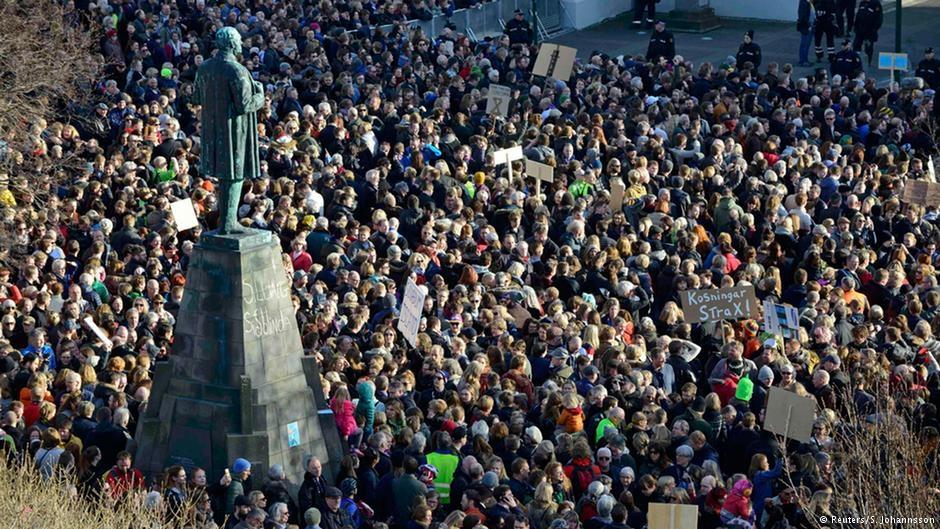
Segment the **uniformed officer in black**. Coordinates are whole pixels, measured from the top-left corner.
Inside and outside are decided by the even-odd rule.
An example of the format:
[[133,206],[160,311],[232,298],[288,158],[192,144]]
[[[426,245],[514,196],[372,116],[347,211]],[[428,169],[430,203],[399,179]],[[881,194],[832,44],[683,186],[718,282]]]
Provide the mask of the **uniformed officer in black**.
[[837,23],[840,36],[848,37],[853,29],[853,22],[856,17],[856,0],[837,0]]
[[753,42],[754,34],[754,30],[750,30],[745,33],[744,39],[736,55],[737,68],[742,69],[747,62],[751,62],[756,70],[760,66],[762,59],[762,55],[760,46]]
[[524,17],[523,10],[517,9],[514,12],[514,17],[506,23],[504,31],[509,37],[511,44],[523,44],[528,45],[532,43],[533,33],[529,22]]
[[[916,77],[921,77],[928,86],[935,90],[940,90],[940,61],[934,55],[934,51],[933,47],[928,47],[925,51],[924,59],[919,62],[916,72]],[[938,104],[935,101],[935,106]]]
[[883,23],[883,10],[880,0],[861,0],[855,18],[855,34],[853,44],[853,49],[858,52],[864,48],[868,61],[867,65],[871,66],[873,58],[874,43],[878,41],[878,33]]
[[664,57],[667,61],[672,61],[675,56],[675,42],[672,33],[665,30],[665,22],[662,20],[658,20],[655,25],[655,29],[651,36],[646,57],[648,61],[654,62],[658,62],[660,57]]
[[814,3],[816,10],[816,19],[814,29],[815,51],[817,62],[821,62],[823,57],[822,39],[825,35],[826,41],[828,58],[830,62],[834,60],[835,50],[834,39],[838,29],[836,20],[835,5],[835,0],[816,0]]
[[840,75],[844,81],[855,78],[862,70],[862,63],[859,54],[851,46],[851,41],[846,38],[842,44],[842,49],[836,54],[831,66],[832,75]]

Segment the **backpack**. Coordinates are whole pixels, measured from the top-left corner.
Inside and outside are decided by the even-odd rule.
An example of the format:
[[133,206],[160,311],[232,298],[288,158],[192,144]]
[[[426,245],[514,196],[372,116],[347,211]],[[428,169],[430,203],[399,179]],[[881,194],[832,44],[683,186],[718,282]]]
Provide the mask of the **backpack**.
[[595,480],[597,476],[593,470],[592,465],[588,464],[589,465],[573,465],[570,479],[575,496],[579,496],[585,492],[590,484]]

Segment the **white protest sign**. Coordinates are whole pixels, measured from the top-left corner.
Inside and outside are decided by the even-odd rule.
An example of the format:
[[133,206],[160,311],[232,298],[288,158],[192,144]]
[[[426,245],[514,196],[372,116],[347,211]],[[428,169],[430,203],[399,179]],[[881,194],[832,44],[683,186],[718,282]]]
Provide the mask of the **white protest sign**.
[[198,222],[191,198],[177,201],[170,204],[171,210],[177,230],[184,231],[198,226]]
[[506,86],[493,84],[488,87],[487,100],[486,114],[497,114],[506,118],[509,113],[509,105],[511,98],[511,88]]
[[493,152],[494,162],[497,166],[505,164],[509,172],[509,179],[512,180],[512,162],[524,158],[523,151],[521,145]]
[[529,176],[533,176],[539,180],[551,183],[554,179],[554,168],[550,165],[526,159],[526,172]]
[[416,338],[418,334],[421,316],[423,309],[426,296],[426,290],[416,284],[413,280],[409,278],[407,284],[400,312],[397,328],[403,335],[408,342],[414,347],[416,344]]
[[113,344],[109,338],[99,326],[95,323],[90,315],[84,318],[83,321],[89,330],[91,330],[95,335],[103,344],[108,351],[113,347]]

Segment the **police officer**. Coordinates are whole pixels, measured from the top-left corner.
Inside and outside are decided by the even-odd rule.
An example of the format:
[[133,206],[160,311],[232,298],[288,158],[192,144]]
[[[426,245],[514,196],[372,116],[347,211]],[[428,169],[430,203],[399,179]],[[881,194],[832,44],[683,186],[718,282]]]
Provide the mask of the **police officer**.
[[747,62],[751,62],[756,70],[760,65],[762,60],[762,55],[760,46],[753,42],[754,30],[750,30],[745,33],[744,39],[736,55],[737,68],[742,69]]
[[916,72],[916,77],[921,77],[928,86],[935,90],[940,90],[940,61],[934,55],[934,51],[933,47],[928,47],[925,51],[924,59],[919,62]]
[[883,23],[883,12],[880,0],[861,0],[855,16],[855,33],[853,45],[853,49],[857,52],[864,48],[868,61],[867,64],[871,66],[873,58],[873,52],[874,44],[878,39],[878,32]]
[[511,44],[523,44],[528,45],[532,43],[533,33],[529,22],[524,17],[523,10],[517,9],[514,12],[514,17],[506,23],[504,31],[509,37]]
[[652,27],[656,16],[656,4],[660,0],[635,0],[633,23],[634,27],[639,27],[643,22],[643,12],[647,11],[646,21],[646,28]]
[[657,20],[655,26],[655,30],[651,36],[646,57],[648,61],[658,62],[660,57],[664,57],[667,61],[672,61],[675,56],[675,43],[674,38],[671,32],[665,30],[665,22],[662,20]]
[[816,0],[815,4],[816,10],[816,20],[814,28],[815,52],[817,58],[817,62],[821,62],[823,57],[822,39],[825,35],[826,41],[828,58],[831,63],[834,59],[835,51],[834,42],[835,34],[838,30],[835,10],[836,12],[835,0]]
[[848,37],[853,28],[853,22],[856,17],[856,0],[837,0],[837,22],[840,36]]
[[862,66],[861,59],[858,53],[852,48],[850,39],[846,38],[842,44],[842,49],[836,54],[831,66],[832,75],[840,75],[844,81],[855,78],[862,70]]

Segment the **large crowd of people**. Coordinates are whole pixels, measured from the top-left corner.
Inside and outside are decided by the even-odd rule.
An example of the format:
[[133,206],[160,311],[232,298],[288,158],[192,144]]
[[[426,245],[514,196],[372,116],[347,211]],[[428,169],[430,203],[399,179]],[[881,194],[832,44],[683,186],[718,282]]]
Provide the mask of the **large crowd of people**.
[[[852,515],[841,494],[849,478],[833,466],[851,421],[894,421],[926,447],[915,475],[936,495],[940,368],[931,350],[940,327],[938,204],[901,194],[909,181],[934,179],[936,79],[903,89],[848,75],[796,76],[792,65],[746,59],[722,65],[589,53],[568,80],[533,76],[536,49],[527,25],[514,21],[511,34],[475,41],[449,27],[432,36],[406,25],[406,19],[474,4],[450,1],[68,0],[72,23],[100,29],[107,74],[95,86],[97,103],[76,119],[28,124],[34,150],[16,154],[11,177],[67,155],[83,160],[43,211],[29,216],[22,192],[0,180],[0,206],[11,241],[0,269],[2,426],[0,442],[12,462],[31,461],[45,477],[63,473],[88,500],[142,494],[174,524],[195,528],[454,529],[643,529],[651,503],[695,505],[700,529],[817,527],[821,515]],[[241,458],[221,477],[178,465],[146,478],[134,466],[135,424],[149,401],[153,366],[172,357],[173,335],[194,244],[218,223],[216,182],[199,174],[199,109],[190,103],[197,68],[213,51],[215,32],[228,25],[242,33],[244,64],[267,91],[257,122],[262,174],[244,186],[238,213],[243,226],[275,233],[282,247],[304,353],[317,356],[325,394],[348,449],[335,476],[315,457],[304,459],[305,481],[290,484],[277,464],[260,476]],[[752,285],[758,299],[796,306],[800,328],[786,337],[769,333],[762,320],[687,322],[679,301],[683,290]],[[771,386],[814,400],[817,411],[810,442],[788,440],[761,428]],[[414,347],[396,329],[402,294],[411,279],[428,292]],[[554,167],[553,180],[539,182],[518,162],[496,165],[494,151],[520,145],[526,158]],[[177,232],[169,204],[191,197],[201,226]],[[486,94],[491,83],[512,89],[508,117],[486,114]]]

